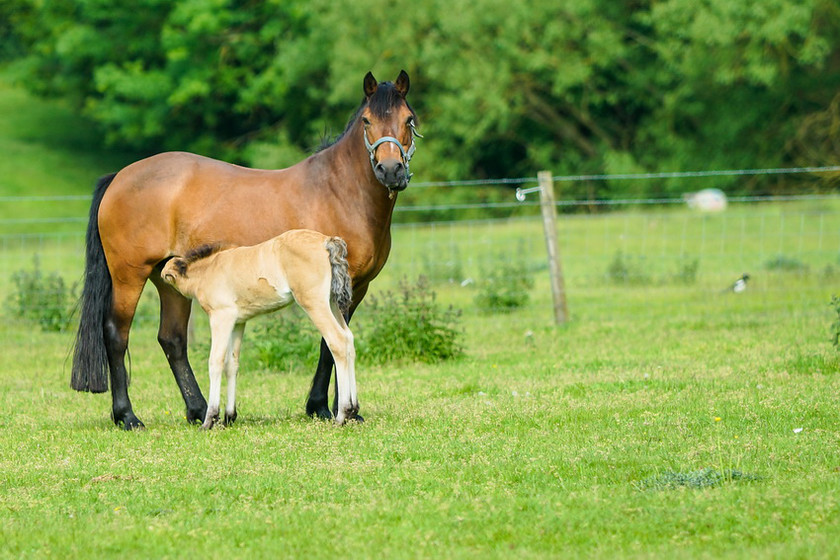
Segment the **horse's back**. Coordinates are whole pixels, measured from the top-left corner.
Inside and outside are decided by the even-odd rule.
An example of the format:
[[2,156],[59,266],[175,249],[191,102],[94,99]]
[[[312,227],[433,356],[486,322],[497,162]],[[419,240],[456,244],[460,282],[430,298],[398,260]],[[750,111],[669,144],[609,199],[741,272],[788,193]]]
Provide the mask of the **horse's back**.
[[270,238],[295,225],[298,215],[307,209],[297,193],[300,171],[293,168],[275,171],[248,168],[187,152],[167,152],[138,161],[126,167],[116,175],[103,200],[99,212],[100,232],[111,253],[128,251],[126,258],[135,264],[139,261],[154,264],[173,254],[181,254],[198,245],[219,242],[235,245],[252,245]]

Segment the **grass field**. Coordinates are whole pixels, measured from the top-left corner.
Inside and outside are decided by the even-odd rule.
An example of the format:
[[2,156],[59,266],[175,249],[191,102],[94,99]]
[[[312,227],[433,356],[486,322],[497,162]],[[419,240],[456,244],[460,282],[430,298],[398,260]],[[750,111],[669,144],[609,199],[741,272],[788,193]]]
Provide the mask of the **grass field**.
[[[157,343],[153,321],[140,321],[132,334],[132,400],[147,430],[125,434],[108,420],[110,397],[70,391],[68,353],[73,333],[46,333],[3,316],[0,337],[0,557],[303,557],[344,555],[365,558],[840,558],[840,356],[829,342],[832,312],[827,303],[835,287],[840,216],[835,202],[740,207],[721,217],[699,218],[677,209],[569,219],[560,224],[572,322],[561,329],[551,325],[539,224],[529,220],[396,229],[392,261],[375,289],[393,289],[400,277],[434,270],[439,301],[462,308],[463,358],[438,364],[395,363],[373,367],[361,355],[357,373],[364,423],[338,427],[303,416],[303,405],[316,358],[276,372],[246,366],[238,386],[240,420],[232,428],[203,433],[184,422],[182,401]],[[481,278],[488,255],[522,259],[537,279],[530,304],[509,314],[483,313],[473,305],[474,287],[461,287],[459,280]],[[0,295],[5,299],[11,270],[26,266],[33,251],[46,255],[44,266],[76,279],[81,274],[77,225],[56,236],[12,237],[2,249]],[[619,248],[647,275],[647,281],[615,285],[604,277]],[[67,192],[86,194],[91,178],[113,162],[91,158]],[[82,126],[57,105],[36,103],[42,122]],[[747,269],[756,277],[750,290],[738,296],[719,293],[729,280]],[[0,104],[22,114],[34,101],[3,85]],[[697,282],[685,285],[670,279],[684,260],[699,259]],[[805,263],[809,272],[768,269],[766,263],[780,253]],[[15,128],[16,137],[39,138],[44,129],[34,121]],[[70,148],[60,141],[36,149],[41,161]],[[64,193],[31,186],[0,195]],[[207,384],[201,355],[193,359],[201,386]],[[0,129],[0,146],[15,144],[8,129]],[[356,322],[361,333],[370,317],[361,309]],[[36,178],[7,179],[25,187]]]

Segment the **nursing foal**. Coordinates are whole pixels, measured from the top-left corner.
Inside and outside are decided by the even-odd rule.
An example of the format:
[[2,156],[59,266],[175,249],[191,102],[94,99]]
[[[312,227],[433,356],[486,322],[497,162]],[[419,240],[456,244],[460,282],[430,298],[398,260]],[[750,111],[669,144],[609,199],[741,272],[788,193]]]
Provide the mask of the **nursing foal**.
[[227,378],[227,397],[225,411],[225,425],[236,419],[235,389],[241,343],[246,321],[255,316],[278,310],[296,301],[310,318],[323,336],[335,361],[338,392],[338,410],[335,418],[338,424],[355,417],[359,409],[354,372],[355,352],[352,334],[344,318],[352,298],[351,280],[348,271],[346,243],[340,237],[329,237],[311,230],[291,230],[261,244],[223,250],[217,246],[203,246],[185,256],[172,258],[160,272],[163,280],[175,287],[182,295],[196,299],[209,316],[211,331],[211,346],[209,362],[210,387],[207,411],[202,428],[209,430],[218,419],[220,408],[221,377],[223,369]]

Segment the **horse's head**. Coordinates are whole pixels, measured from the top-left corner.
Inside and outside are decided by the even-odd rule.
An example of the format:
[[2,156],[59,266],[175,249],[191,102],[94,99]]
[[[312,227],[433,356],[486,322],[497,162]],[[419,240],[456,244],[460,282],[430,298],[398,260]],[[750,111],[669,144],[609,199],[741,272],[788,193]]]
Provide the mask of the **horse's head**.
[[415,129],[416,115],[405,99],[409,89],[409,76],[403,69],[394,83],[388,82],[378,83],[370,71],[364,78],[364,90],[366,102],[357,117],[363,122],[364,140],[376,178],[392,193],[405,190],[412,175],[409,171],[409,162],[415,150],[414,137],[422,137]]

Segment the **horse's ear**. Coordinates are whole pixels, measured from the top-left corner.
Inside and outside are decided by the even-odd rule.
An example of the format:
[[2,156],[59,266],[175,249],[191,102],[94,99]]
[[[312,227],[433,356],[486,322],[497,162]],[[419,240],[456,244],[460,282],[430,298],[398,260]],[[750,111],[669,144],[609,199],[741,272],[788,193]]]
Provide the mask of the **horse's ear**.
[[401,71],[395,82],[395,87],[398,93],[404,98],[408,94],[410,86],[410,82],[409,77],[405,70],[401,70]]
[[363,85],[365,95],[368,99],[377,91],[378,83],[372,72],[368,72],[365,76]]

